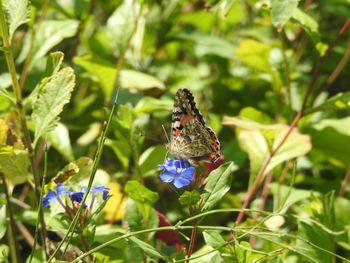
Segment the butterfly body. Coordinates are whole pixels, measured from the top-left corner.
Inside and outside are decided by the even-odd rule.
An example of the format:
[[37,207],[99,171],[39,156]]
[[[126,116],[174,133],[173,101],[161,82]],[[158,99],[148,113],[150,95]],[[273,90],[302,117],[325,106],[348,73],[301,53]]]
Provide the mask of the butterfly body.
[[197,165],[199,161],[210,162],[215,162],[220,156],[220,144],[215,134],[212,129],[206,126],[204,119],[197,108],[192,93],[186,89],[179,89],[176,94],[172,116],[172,132],[171,141],[166,146],[168,150],[175,158],[187,160],[193,165]]

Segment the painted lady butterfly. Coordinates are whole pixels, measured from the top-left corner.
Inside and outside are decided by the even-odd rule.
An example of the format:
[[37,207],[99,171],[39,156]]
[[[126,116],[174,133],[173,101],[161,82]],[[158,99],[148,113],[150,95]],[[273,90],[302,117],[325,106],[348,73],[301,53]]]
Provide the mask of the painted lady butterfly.
[[171,141],[166,146],[168,150],[175,158],[188,160],[193,165],[197,165],[199,161],[210,162],[215,162],[220,156],[220,144],[215,134],[212,129],[206,126],[204,119],[197,108],[192,93],[187,89],[179,89],[176,94],[172,116],[172,132]]

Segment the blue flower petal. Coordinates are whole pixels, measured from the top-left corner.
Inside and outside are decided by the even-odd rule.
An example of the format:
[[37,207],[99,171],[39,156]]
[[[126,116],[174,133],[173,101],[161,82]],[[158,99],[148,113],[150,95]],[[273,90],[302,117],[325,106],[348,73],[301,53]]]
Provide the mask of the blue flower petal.
[[190,184],[191,181],[179,176],[180,177],[175,178],[174,182],[174,186],[177,188],[181,188]]
[[69,196],[72,201],[75,201],[79,203],[82,201],[84,194],[84,192],[72,192],[68,194],[70,195]]
[[175,175],[174,174],[166,173],[162,173],[160,176],[161,180],[164,182],[168,183],[172,182],[175,178]]
[[106,200],[108,196],[109,191],[108,193],[108,191],[103,191],[103,197],[102,195],[103,200]]
[[58,195],[62,194],[65,189],[69,187],[69,183],[68,185],[64,185],[60,183],[58,183],[56,187],[56,191]]
[[181,174],[182,177],[188,180],[192,181],[194,178],[194,172],[195,168],[194,167],[190,167],[186,169],[185,169]]
[[50,190],[45,197],[42,198],[42,207],[44,208],[48,207],[51,203],[56,201],[58,197],[58,196],[55,191]]

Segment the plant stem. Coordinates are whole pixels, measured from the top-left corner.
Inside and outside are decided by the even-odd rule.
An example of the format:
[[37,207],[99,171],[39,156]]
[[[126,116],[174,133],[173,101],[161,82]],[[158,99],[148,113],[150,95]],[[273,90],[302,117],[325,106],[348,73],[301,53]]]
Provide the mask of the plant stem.
[[31,32],[29,47],[29,50],[23,64],[23,68],[19,83],[21,89],[23,89],[28,73],[31,57],[32,59],[32,54],[34,41],[36,33],[39,27],[44,19],[46,15],[51,2],[51,0],[46,0],[42,9],[39,17],[36,23]]
[[[243,209],[247,208],[249,204],[251,199],[255,193],[258,188],[260,182],[269,164],[273,157],[281,147],[287,139],[293,130],[297,125],[299,121],[303,116],[309,98],[311,94],[319,75],[321,66],[325,60],[329,55],[340,38],[344,33],[346,29],[350,24],[350,18],[347,20],[339,31],[337,36],[335,40],[331,44],[326,51],[324,55],[319,58],[317,62],[307,89],[302,105],[301,109],[296,116],[290,125],[289,129],[281,141],[265,160],[261,168],[258,173],[253,185],[245,198],[243,205]],[[242,220],[244,215],[244,211],[241,211],[237,217],[236,222],[235,220],[236,226],[240,224]]]
[[[92,169],[90,173],[88,185],[81,203],[83,204],[85,203],[93,182],[102,153],[107,134],[112,121],[112,119],[116,111],[117,107],[118,92],[117,92],[107,123],[105,120],[102,130],[101,136],[99,141],[97,150],[96,152]],[[66,250],[69,244],[69,242],[74,232],[74,230],[78,222],[81,213],[83,209],[82,204],[77,211],[68,229],[66,234],[61,241],[57,246],[55,250],[51,255],[48,261],[48,263],[52,261],[60,249],[62,247],[63,243],[67,241],[67,246],[66,244],[65,250],[62,256],[64,256]]]
[[[0,0],[0,28],[3,41],[3,45],[8,49],[5,53],[8,68],[12,81],[12,85],[14,93],[15,93],[17,109],[22,131],[24,136],[24,143],[29,155],[30,162],[31,166],[31,170],[34,178],[34,189],[37,205],[40,201],[40,181],[38,172],[35,164],[34,149],[33,149],[30,135],[25,118],[25,115],[22,102],[22,96],[20,87],[17,79],[17,75],[13,56],[9,38],[8,33],[8,28],[6,22],[3,8],[2,1]],[[47,255],[45,240],[46,242],[46,231],[44,217],[41,209],[40,211],[40,222],[41,226],[40,230],[43,248]]]
[[7,213],[6,220],[8,225],[7,232],[8,243],[10,248],[11,253],[11,262],[16,263],[21,262],[19,253],[18,248],[17,238],[16,240],[15,222],[13,216],[13,214],[10,199],[10,195],[8,191],[8,187],[4,173],[0,173],[0,177],[3,183],[5,196],[6,197],[7,205],[6,203]]
[[[193,252],[195,243],[196,243],[197,235],[197,229],[198,223],[197,219],[194,219],[192,222],[193,227],[194,227],[191,232],[190,242],[189,247],[186,254],[187,258],[190,258]],[[191,216],[192,218],[194,211],[194,210],[191,206],[189,209],[190,218]],[[189,261],[189,260],[185,262],[188,263]]]

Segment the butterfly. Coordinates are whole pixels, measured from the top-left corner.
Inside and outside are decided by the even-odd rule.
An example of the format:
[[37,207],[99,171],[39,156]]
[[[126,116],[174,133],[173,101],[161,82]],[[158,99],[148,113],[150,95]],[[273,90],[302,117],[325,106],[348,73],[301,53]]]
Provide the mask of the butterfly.
[[212,129],[206,126],[205,121],[196,106],[192,93],[187,89],[179,89],[176,94],[172,116],[172,129],[171,140],[166,146],[167,149],[175,158],[187,160],[193,165],[198,165],[198,162],[202,161],[207,162],[215,162],[220,156],[220,144],[215,134]]

